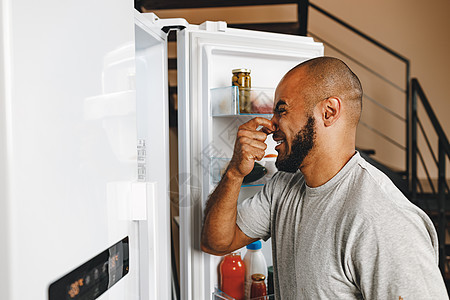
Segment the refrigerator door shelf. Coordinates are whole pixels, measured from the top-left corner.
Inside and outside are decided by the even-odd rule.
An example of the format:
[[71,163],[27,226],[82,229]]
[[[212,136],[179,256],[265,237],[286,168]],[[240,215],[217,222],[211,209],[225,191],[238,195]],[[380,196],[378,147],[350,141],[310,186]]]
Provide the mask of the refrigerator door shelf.
[[[216,288],[212,295],[212,299],[215,300],[234,300],[236,299],[232,297],[221,291],[216,287]],[[249,299],[250,300],[257,300],[261,299],[268,300],[273,300],[275,299],[275,295],[273,294],[262,297],[258,297]]]
[[273,110],[273,106],[274,88],[240,88],[236,86],[226,87],[214,88],[210,90],[211,108],[211,113],[213,117],[244,115],[256,116],[263,115],[266,117],[270,118]]

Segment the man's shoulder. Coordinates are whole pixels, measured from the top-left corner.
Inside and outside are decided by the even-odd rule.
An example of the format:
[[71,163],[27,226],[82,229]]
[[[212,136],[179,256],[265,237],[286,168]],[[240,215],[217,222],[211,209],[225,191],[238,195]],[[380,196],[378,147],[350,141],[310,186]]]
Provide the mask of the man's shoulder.
[[421,219],[425,218],[425,213],[419,208],[410,202],[410,201],[395,185],[388,176],[361,157],[355,167],[351,176],[349,186],[348,196],[346,200],[349,211],[359,215],[367,220],[371,220],[376,223],[381,222],[385,222],[392,219],[399,220],[404,218],[406,219],[417,218]]
[[408,201],[401,191],[398,189],[388,176],[367,161],[363,158],[359,157],[352,171],[347,179],[351,187],[351,191],[354,191],[356,195],[358,195],[357,199],[364,199],[368,198],[372,199],[397,200],[401,202]]

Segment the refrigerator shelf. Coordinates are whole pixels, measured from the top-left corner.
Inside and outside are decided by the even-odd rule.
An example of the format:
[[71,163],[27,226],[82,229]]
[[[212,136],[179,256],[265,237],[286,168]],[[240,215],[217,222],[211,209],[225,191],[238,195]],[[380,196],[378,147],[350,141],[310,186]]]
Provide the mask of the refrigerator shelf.
[[[274,174],[277,170],[275,164],[276,157],[271,157],[269,158],[264,158],[260,161],[256,161],[266,168],[267,172],[265,176],[255,181],[247,183],[243,183],[241,187],[249,187],[262,186],[267,183],[267,182]],[[212,157],[210,161],[211,161],[210,175],[212,184],[217,184],[220,180],[226,169],[231,159],[229,158],[222,158]]]
[[273,107],[273,102],[274,88],[239,88],[236,86],[229,86],[227,87],[214,88],[210,90],[211,104],[211,113],[213,117],[238,116],[262,116],[269,117],[272,115]]
[[[215,290],[212,295],[212,299],[215,300],[234,300],[236,299],[232,297],[221,291],[216,287]],[[275,298],[274,294],[270,294],[272,295],[269,295],[261,297],[252,298],[249,300],[257,300],[261,299],[268,300],[274,300]]]

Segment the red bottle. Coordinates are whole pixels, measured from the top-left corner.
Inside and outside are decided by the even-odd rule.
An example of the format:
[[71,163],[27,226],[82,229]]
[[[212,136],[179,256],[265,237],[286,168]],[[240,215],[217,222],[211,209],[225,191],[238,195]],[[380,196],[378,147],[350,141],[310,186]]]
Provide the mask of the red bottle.
[[266,286],[264,281],[266,277],[262,274],[253,274],[252,276],[251,295],[251,299],[254,300],[266,300],[268,299]]
[[243,262],[239,253],[232,253],[225,256],[220,264],[220,283],[221,291],[234,298],[237,300],[244,300],[245,296],[245,266]]

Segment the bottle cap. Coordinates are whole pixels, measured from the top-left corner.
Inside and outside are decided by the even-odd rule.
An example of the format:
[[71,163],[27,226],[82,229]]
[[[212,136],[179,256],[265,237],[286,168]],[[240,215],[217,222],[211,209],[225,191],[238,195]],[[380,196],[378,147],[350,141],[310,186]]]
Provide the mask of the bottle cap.
[[258,240],[248,245],[247,246],[246,248],[250,250],[258,250],[262,248],[262,244],[260,240]]
[[257,274],[253,274],[251,277],[253,281],[261,281],[265,280],[265,276],[263,274],[255,273]]
[[246,68],[242,68],[238,69],[233,69],[232,71],[233,75],[235,73],[251,73],[251,70]]

